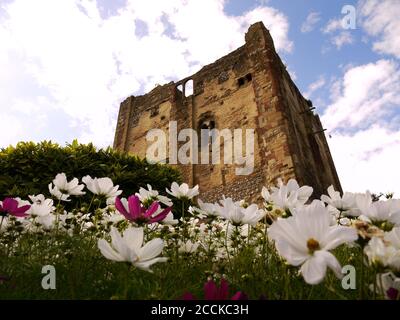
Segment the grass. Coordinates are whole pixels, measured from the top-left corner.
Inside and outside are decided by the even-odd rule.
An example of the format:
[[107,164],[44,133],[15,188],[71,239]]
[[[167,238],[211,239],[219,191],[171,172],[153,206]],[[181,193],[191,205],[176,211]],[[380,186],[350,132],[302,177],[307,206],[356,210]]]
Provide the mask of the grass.
[[[203,298],[203,286],[209,276],[219,279],[223,275],[229,282],[231,295],[240,290],[246,293],[250,299],[361,299],[373,298],[372,293],[367,287],[372,281],[374,275],[365,273],[361,279],[361,257],[359,248],[339,247],[334,253],[343,265],[351,263],[357,270],[357,290],[343,290],[340,280],[329,270],[323,283],[315,286],[307,285],[299,274],[297,267],[288,266],[276,253],[274,247],[262,238],[258,239],[262,252],[255,253],[255,245],[247,244],[245,238],[230,258],[217,262],[213,256],[199,250],[193,254],[178,254],[172,238],[166,240],[168,244],[164,252],[169,258],[168,262],[154,265],[151,273],[137,269],[126,263],[109,261],[103,257],[97,247],[97,238],[89,233],[70,236],[64,233],[49,233],[25,233],[15,238],[2,239],[0,246],[0,275],[9,278],[0,283],[0,299],[178,299],[186,292],[191,292],[198,298]],[[44,275],[41,268],[46,265],[54,265],[56,272],[56,290],[44,290],[41,285]]]

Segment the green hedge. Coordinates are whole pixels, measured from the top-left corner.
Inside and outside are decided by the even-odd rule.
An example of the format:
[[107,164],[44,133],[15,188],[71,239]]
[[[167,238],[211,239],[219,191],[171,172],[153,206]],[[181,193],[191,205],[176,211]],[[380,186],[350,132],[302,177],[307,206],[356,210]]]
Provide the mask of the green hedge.
[[146,160],[128,154],[115,151],[111,148],[97,150],[92,144],[80,144],[75,140],[72,144],[62,147],[50,141],[45,141],[37,144],[32,142],[20,142],[15,147],[11,146],[0,150],[0,200],[6,196],[19,197],[26,199],[28,195],[43,193],[49,196],[48,185],[58,173],[64,172],[69,180],[75,177],[80,179],[86,175],[93,177],[108,177],[124,191],[123,196],[127,196],[138,191],[139,187],[145,187],[148,183],[165,195],[165,188],[170,186],[173,181],[182,181],[178,170],[162,164],[149,164]]

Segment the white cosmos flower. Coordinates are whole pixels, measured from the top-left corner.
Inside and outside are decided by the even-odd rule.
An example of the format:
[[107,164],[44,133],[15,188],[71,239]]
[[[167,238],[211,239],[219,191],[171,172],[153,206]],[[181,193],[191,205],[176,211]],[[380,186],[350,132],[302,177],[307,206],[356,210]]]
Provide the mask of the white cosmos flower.
[[114,213],[108,214],[110,215],[105,215],[103,218],[103,222],[107,223],[106,224],[110,222],[113,224],[115,224],[121,221],[125,220],[125,218],[122,214],[113,212]]
[[361,194],[356,196],[356,204],[360,211],[363,218],[368,218],[365,219],[374,222],[382,222],[386,221],[396,226],[400,226],[400,200],[396,199],[391,199],[383,201],[372,201],[372,195],[368,192],[365,194]]
[[149,267],[155,263],[168,261],[166,257],[158,257],[161,253],[164,247],[164,243],[162,239],[158,238],[153,239],[144,245],[143,244],[143,237],[144,235],[143,228],[135,228],[131,227],[125,230],[122,235],[118,232],[116,228],[111,227],[110,236],[111,234],[111,245],[105,240],[101,238],[98,242],[98,247],[103,255],[109,260],[130,262],[136,267],[143,270],[152,272]]
[[342,244],[354,241],[358,238],[357,232],[354,228],[334,225],[330,225],[331,220],[331,216],[324,205],[320,202],[315,202],[314,204],[297,210],[296,214],[286,219],[280,218],[274,222],[268,230],[268,236],[275,241],[276,248],[279,254],[286,259],[289,264],[296,266],[302,265],[300,271],[305,281],[310,284],[319,284],[324,278],[328,267],[333,270],[337,277],[341,277],[341,267],[334,255],[328,252]]
[[216,204],[210,203],[204,203],[202,200],[198,199],[197,203],[198,201],[199,208],[195,208],[195,211],[197,211],[201,214],[205,215],[206,216],[213,216],[213,217],[221,215],[220,214],[220,206]]
[[395,227],[397,228],[393,228],[390,232],[386,232],[384,236],[384,240],[388,242],[397,249],[400,250],[400,227]]
[[179,248],[178,251],[182,253],[191,253],[195,252],[198,248],[199,247],[199,243],[198,242],[194,243],[190,240],[185,241],[187,242],[182,242],[181,239],[178,244]]
[[53,214],[46,214],[48,215],[38,216],[35,221],[41,224],[44,229],[48,230],[52,229],[56,220],[56,216]]
[[272,201],[271,195],[270,193],[266,187],[263,187],[261,193],[262,196],[267,203],[273,202]]
[[158,190],[153,190],[151,185],[147,184],[147,191],[146,189],[142,187],[139,189],[139,193],[136,193],[136,196],[138,196],[140,201],[143,203],[147,201],[157,201],[163,204],[168,207],[172,206],[173,204],[170,198],[167,197],[159,194]]
[[84,185],[79,185],[79,181],[76,177],[69,182],[67,180],[65,173],[61,173],[56,175],[56,176],[52,183],[49,184],[49,189],[50,193],[58,199],[64,201],[69,201],[68,198],[71,194],[76,196],[86,194],[82,190],[84,187]]
[[263,188],[262,193],[263,198],[268,202],[271,202],[278,207],[284,210],[289,210],[293,213],[294,209],[298,206],[304,205],[307,202],[313,191],[313,187],[305,186],[300,187],[295,179],[290,179],[286,186],[281,179],[278,179],[278,187],[271,187],[271,193],[265,188]]
[[56,198],[62,201],[71,201],[71,199],[69,199],[69,194],[65,194],[60,191],[55,185],[54,188],[51,182],[48,187],[49,187],[49,191],[51,195],[52,195]]
[[230,198],[226,198],[220,201],[221,205],[218,210],[219,210],[220,216],[230,221],[234,225],[238,225],[249,224],[254,226],[259,221],[264,217],[264,211],[259,209],[256,204],[252,204],[246,208],[241,207],[239,202],[235,202]]
[[341,198],[340,192],[334,190],[332,184],[327,190],[329,196],[325,195],[321,195],[321,200],[327,204],[333,207],[347,215],[354,216],[359,216],[360,212],[356,204],[356,194],[348,192],[343,193],[345,194]]
[[198,218],[202,219],[206,217],[206,216],[202,211],[201,209],[195,206],[189,206],[188,211],[191,215],[192,216],[196,216]]
[[106,197],[108,199],[114,199],[122,193],[122,190],[118,190],[119,186],[117,184],[115,187],[111,179],[107,177],[99,178],[92,178],[88,175],[84,177],[83,176],[82,180],[86,185],[87,187],[93,194]]
[[53,199],[47,199],[41,194],[40,194],[36,196],[29,196],[30,199],[32,203],[30,209],[26,212],[33,216],[42,217],[49,215],[54,209],[53,203]]
[[368,242],[368,245],[364,248],[364,252],[368,258],[369,264],[379,264],[383,266],[387,266],[391,264],[396,255],[396,249],[392,246],[384,242],[382,238],[374,237]]
[[166,189],[167,193],[175,197],[176,198],[180,199],[184,198],[191,199],[199,194],[199,186],[197,185],[193,188],[189,188],[188,184],[184,183],[183,182],[180,186],[175,182],[173,182],[171,186],[171,190]]
[[[172,226],[178,224],[179,222],[176,218],[175,220],[172,212],[169,212],[165,218],[158,223],[165,225],[170,225]],[[157,213],[156,211],[155,215],[156,215],[162,211],[164,209],[159,208]]]
[[[313,188],[309,186],[302,186],[301,188],[295,179],[290,179],[287,184],[287,185],[284,184],[281,179],[278,179],[278,185],[279,189],[284,189],[286,188],[288,193],[296,193],[297,195],[297,200],[299,204],[303,204],[307,202],[313,191]],[[272,188],[273,190],[277,190],[277,188]]]
[[364,252],[367,256],[370,264],[374,264],[377,263],[383,266],[392,268],[397,271],[400,271],[400,228],[393,228],[390,232],[385,232],[383,239],[378,237],[374,237],[369,241],[368,245],[364,248]]
[[239,231],[240,236],[241,236],[244,238],[248,238],[250,230],[250,226],[249,224],[245,224],[238,227],[235,226],[231,224],[227,227],[225,223],[222,228],[227,231],[228,240],[229,239],[231,239],[232,235]]
[[60,214],[58,215],[59,221],[62,225],[67,223],[67,220],[71,220],[75,218],[74,214],[71,212],[67,212],[65,209],[63,213],[64,214]]

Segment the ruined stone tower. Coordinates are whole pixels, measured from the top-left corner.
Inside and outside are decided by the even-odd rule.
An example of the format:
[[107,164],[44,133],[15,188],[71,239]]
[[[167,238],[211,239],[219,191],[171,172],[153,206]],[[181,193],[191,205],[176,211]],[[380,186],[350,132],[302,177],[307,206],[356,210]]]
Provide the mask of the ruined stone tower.
[[[312,104],[302,96],[275,50],[272,37],[261,21],[250,26],[245,36],[245,44],[229,54],[206,66],[196,73],[182,80],[155,87],[151,92],[141,96],[131,96],[121,103],[114,142],[114,149],[126,151],[145,157],[149,143],[146,139],[147,130],[158,128],[168,131],[170,121],[177,121],[177,129],[192,128],[197,131],[203,128],[255,129],[254,170],[250,175],[235,175],[235,164],[180,164],[176,165],[182,173],[184,181],[192,185],[199,184],[202,200],[213,201],[221,198],[223,194],[237,199],[258,200],[262,186],[274,186],[279,177],[286,181],[290,178],[294,178],[302,185],[307,184],[314,188],[313,197],[319,197],[329,185],[333,185],[335,189],[341,191],[340,184],[320,120],[318,115],[314,114]],[[188,94],[189,84],[193,86],[193,93]]]

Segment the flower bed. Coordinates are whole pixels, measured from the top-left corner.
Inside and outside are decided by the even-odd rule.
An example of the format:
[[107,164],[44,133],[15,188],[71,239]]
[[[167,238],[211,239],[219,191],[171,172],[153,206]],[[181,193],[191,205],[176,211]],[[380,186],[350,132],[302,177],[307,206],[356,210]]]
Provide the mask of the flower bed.
[[[321,200],[309,201],[313,189],[307,186],[300,187],[294,179],[285,184],[279,181],[277,187],[263,189],[264,204],[262,208],[257,205],[225,198],[216,203],[202,203],[197,186],[191,189],[185,184],[174,183],[166,191],[169,197],[162,195],[149,185],[135,194],[122,196],[123,191],[108,178],[83,177],[81,182],[77,179],[68,180],[65,174],[58,174],[49,186],[48,197],[42,194],[23,199],[6,197],[0,204],[0,298],[75,299],[398,299],[400,286],[400,199],[380,199],[368,193],[362,194],[346,193],[342,196],[331,187]],[[88,203],[80,201],[89,194],[92,200]]]

